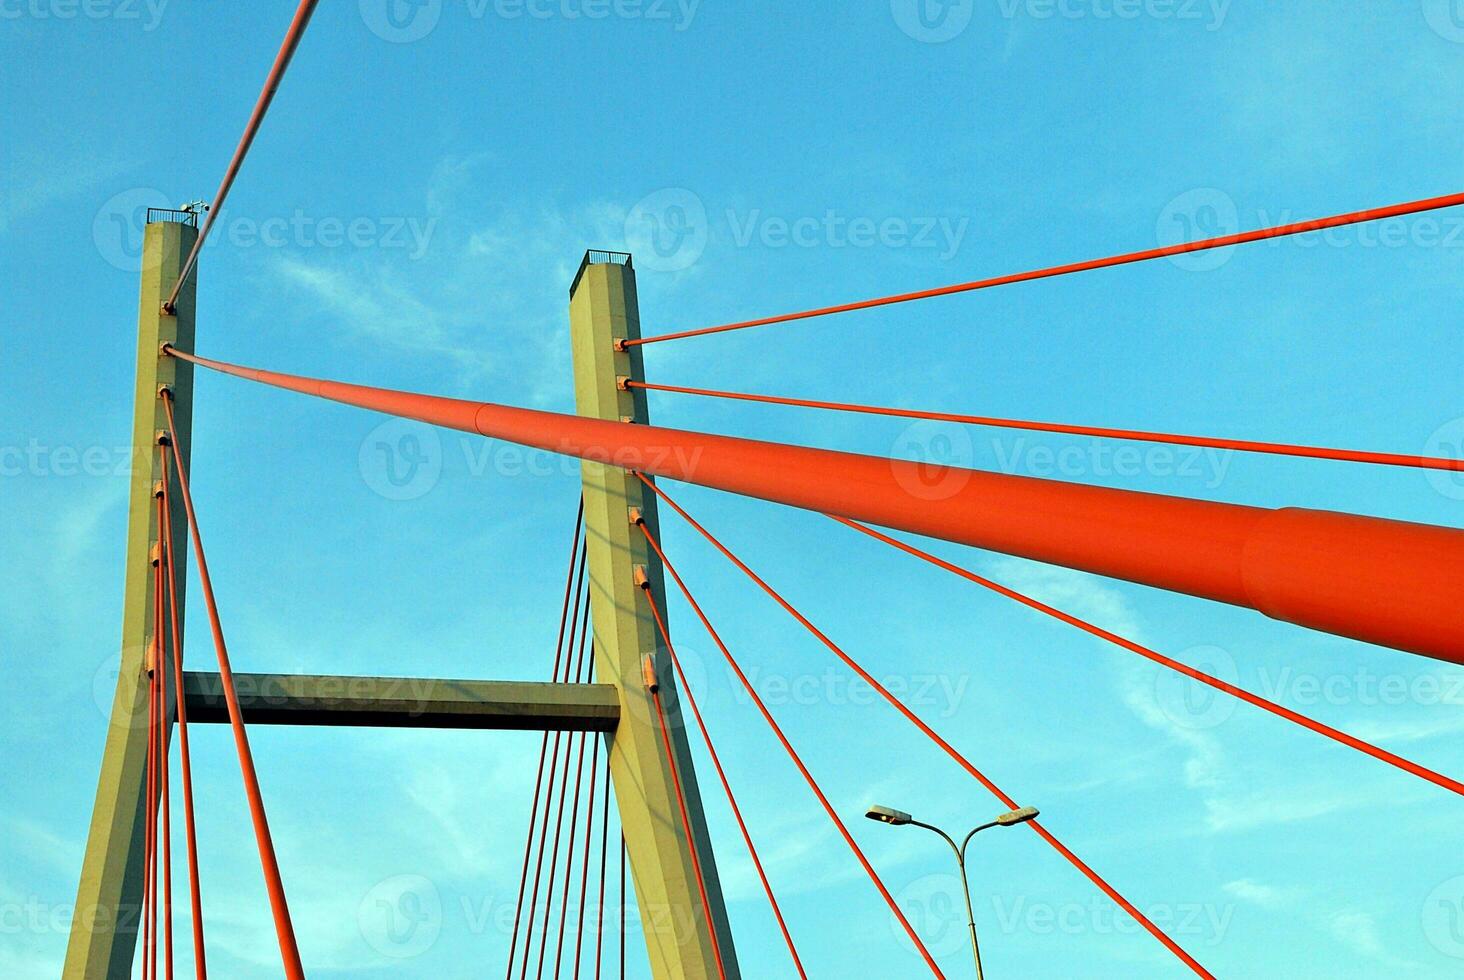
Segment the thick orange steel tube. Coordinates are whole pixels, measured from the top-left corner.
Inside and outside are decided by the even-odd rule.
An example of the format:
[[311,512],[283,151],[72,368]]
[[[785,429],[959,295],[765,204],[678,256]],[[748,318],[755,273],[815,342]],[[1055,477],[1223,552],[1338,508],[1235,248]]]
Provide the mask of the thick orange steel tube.
[[258,382],[386,413],[713,488],[1255,609],[1282,621],[1463,664],[1464,660],[1464,530],[1299,508],[1273,509],[1218,503],[595,419],[306,378],[218,362],[173,350],[194,364]]

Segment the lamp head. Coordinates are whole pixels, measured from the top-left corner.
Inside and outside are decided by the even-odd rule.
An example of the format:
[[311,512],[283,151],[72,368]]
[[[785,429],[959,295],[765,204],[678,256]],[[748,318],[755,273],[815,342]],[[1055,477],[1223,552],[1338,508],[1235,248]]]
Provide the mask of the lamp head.
[[996,818],[996,824],[1003,826],[1010,826],[1030,821],[1039,815],[1038,809],[1033,807],[1024,807],[1001,815]]
[[899,826],[911,824],[913,817],[908,813],[888,807],[875,805],[869,808],[866,813],[866,818],[893,826]]

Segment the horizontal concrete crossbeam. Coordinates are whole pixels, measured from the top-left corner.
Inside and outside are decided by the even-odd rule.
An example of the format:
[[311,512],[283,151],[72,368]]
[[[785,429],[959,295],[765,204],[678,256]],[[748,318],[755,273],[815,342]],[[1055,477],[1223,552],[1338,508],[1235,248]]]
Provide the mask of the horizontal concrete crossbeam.
[[[249,724],[503,730],[550,730],[608,732],[615,730],[620,714],[618,695],[611,685],[315,675],[235,674],[235,686],[245,721]],[[220,675],[210,672],[187,672],[184,676],[185,703],[189,723],[227,723],[228,715]]]

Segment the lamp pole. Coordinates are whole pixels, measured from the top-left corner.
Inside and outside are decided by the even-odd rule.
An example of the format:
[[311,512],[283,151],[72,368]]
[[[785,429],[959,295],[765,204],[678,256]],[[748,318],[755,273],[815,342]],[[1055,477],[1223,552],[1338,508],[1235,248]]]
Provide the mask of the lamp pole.
[[914,819],[910,814],[884,806],[872,806],[866,813],[867,818],[892,826],[916,826],[935,833],[949,845],[957,860],[968,916],[968,927],[977,980],[984,980],[966,864],[966,850],[977,833],[998,826],[1011,826],[1032,820],[1040,812],[1035,808],[1027,807],[1011,811],[972,829],[958,845],[952,837],[939,827]]

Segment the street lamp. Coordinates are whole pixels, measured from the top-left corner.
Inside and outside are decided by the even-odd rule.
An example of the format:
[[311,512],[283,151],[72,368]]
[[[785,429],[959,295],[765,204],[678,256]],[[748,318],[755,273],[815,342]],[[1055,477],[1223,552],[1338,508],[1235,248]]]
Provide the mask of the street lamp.
[[981,831],[998,826],[1012,826],[1030,821],[1039,815],[1039,811],[1033,807],[1025,807],[1007,812],[971,830],[959,845],[945,832],[939,828],[914,819],[909,813],[884,806],[875,805],[868,808],[866,818],[892,826],[916,826],[936,833],[949,844],[957,859],[967,907],[969,931],[978,980],[984,980],[979,949],[969,884],[967,880],[965,852],[972,838]]

